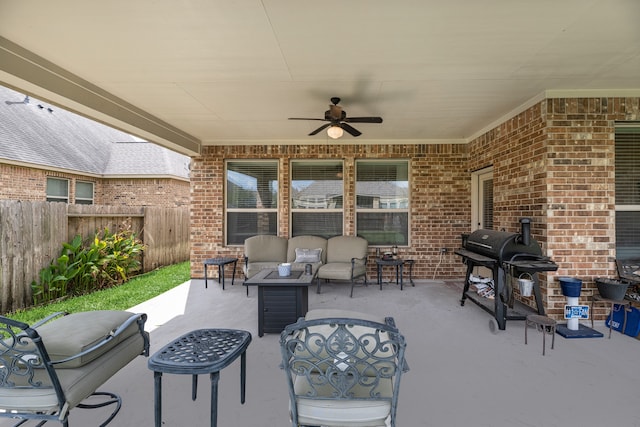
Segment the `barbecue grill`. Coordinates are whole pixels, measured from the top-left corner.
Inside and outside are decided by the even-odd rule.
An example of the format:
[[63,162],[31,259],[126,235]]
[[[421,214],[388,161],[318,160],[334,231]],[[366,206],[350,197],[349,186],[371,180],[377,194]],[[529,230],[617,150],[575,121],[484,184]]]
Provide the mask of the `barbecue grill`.
[[[537,273],[543,271],[555,271],[559,267],[547,257],[543,256],[539,243],[531,237],[530,228],[531,221],[528,217],[520,219],[521,228],[520,233],[482,229],[474,231],[463,240],[463,248],[455,251],[467,266],[466,278],[461,301],[463,307],[467,298],[495,316],[490,321],[490,327],[493,332],[497,329],[504,330],[506,326],[506,320],[526,320],[526,315],[513,311],[514,297],[511,280],[507,280],[507,275],[514,277],[526,272],[533,276],[533,291],[536,301],[538,314],[544,315],[544,307],[542,301]],[[492,272],[494,284],[495,296],[493,308],[486,300],[469,291],[470,278],[474,268],[479,266],[488,267]]]

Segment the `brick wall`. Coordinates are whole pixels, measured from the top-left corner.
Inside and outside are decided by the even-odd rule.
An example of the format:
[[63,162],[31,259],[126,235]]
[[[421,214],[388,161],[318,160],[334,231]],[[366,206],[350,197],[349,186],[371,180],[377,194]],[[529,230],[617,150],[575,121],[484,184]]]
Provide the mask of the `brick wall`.
[[134,206],[155,206],[170,207],[189,206],[190,182],[175,179],[163,178],[142,179],[138,178],[101,179],[100,185],[96,185],[96,197],[105,202],[103,204],[113,205]]
[[69,180],[69,202],[74,203],[76,181],[94,182],[94,205],[156,206],[173,207],[189,205],[190,183],[186,181],[165,178],[157,179],[107,179],[69,173],[59,172],[0,163],[0,199],[11,200],[36,201],[46,201],[46,182],[48,177],[60,178]]
[[[615,277],[615,183],[614,156],[615,152],[614,125],[616,120],[639,120],[639,99],[599,98],[546,99],[506,121],[470,143],[470,171],[493,165],[494,189],[494,227],[518,231],[518,219],[525,216],[533,218],[532,234],[541,244],[544,252],[560,265],[558,271],[540,275],[544,302],[548,314],[561,319],[566,298],[562,295],[557,277],[568,276],[581,279],[584,285],[579,303],[586,304],[595,289],[594,279],[598,277]],[[601,319],[605,312],[604,307],[596,312],[596,319]]]
[[[580,300],[583,305],[593,293],[597,291],[593,280],[598,277],[615,277],[615,146],[614,129],[615,121],[639,120],[640,99],[606,98],[590,98],[568,99],[563,98],[545,100],[547,124],[548,156],[547,165],[549,254],[561,265],[556,276],[577,277],[583,281],[583,289]],[[550,284],[547,303],[550,313],[561,317],[566,299],[561,293],[558,282]],[[603,307],[596,315],[599,319],[605,314]]]
[[[279,161],[280,197],[279,235],[289,237],[289,161],[293,159],[342,159],[344,163],[343,175],[345,184],[344,205],[344,235],[355,235],[355,161],[359,159],[410,159],[411,207],[410,213],[411,247],[400,247],[400,256],[415,259],[414,276],[422,278],[460,278],[464,271],[459,258],[453,254],[453,249],[459,247],[461,233],[469,230],[470,179],[466,167],[468,156],[468,146],[463,144],[449,145],[445,144],[387,145],[346,145],[337,143],[332,145],[295,146],[291,145],[241,146],[205,146],[201,156],[193,159],[191,173],[191,277],[203,277],[202,259],[215,256],[243,256],[242,246],[224,246],[224,161],[228,159],[275,159]],[[373,260],[375,249],[370,249],[369,278],[375,277]],[[448,253],[441,257],[439,250],[442,246],[449,249]]]

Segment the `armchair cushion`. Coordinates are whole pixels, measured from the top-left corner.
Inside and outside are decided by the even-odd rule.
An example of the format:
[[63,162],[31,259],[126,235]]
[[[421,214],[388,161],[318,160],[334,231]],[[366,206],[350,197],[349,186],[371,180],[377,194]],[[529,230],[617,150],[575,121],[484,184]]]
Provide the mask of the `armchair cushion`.
[[82,408],[101,408],[109,405],[114,409],[106,422],[100,425],[106,425],[118,412],[121,406],[121,398],[114,393],[96,392],[98,388],[122,368],[139,355],[148,355],[149,345],[149,334],[143,330],[147,315],[118,311],[94,311],[58,316],[65,313],[57,313],[46,318],[31,327],[24,323],[0,316],[0,334],[4,338],[0,354],[0,363],[4,366],[19,367],[19,369],[5,369],[0,377],[0,417],[41,420],[42,424],[51,419],[67,426],[69,411],[93,394],[107,396],[105,400],[100,399],[96,402],[84,402]]
[[[42,338],[52,361],[64,359],[75,355],[92,347],[113,333],[121,325],[134,314],[123,311],[91,311],[70,314],[43,325],[36,329]],[[56,369],[75,368],[85,365],[110,350],[122,341],[139,332],[138,324],[134,322],[127,327],[124,332],[115,337],[105,345],[81,357],[56,365]]]
[[[353,393],[353,400],[328,400],[298,397],[297,404],[298,422],[303,425],[344,426],[356,427],[385,426],[385,422],[391,411],[391,402],[393,394],[392,378],[382,380],[377,390],[380,394],[379,398],[388,400],[367,400],[370,389],[356,385],[349,391]],[[332,386],[318,387],[312,387],[306,378],[299,376],[294,381],[295,395],[304,396],[315,392],[325,395],[330,395],[335,391]]]
[[245,264],[243,270],[246,278],[250,278],[262,269],[269,268],[277,268],[278,264],[287,262],[287,239],[272,235],[257,235],[246,239],[244,245]]
[[287,239],[278,236],[270,235],[256,235],[245,240],[244,249],[245,255],[249,260],[251,262],[273,262],[280,263],[287,262]]
[[[130,361],[142,353],[145,344],[142,336],[139,333],[122,341],[122,345],[112,349],[108,357],[100,358],[88,363],[77,369],[57,369],[58,378],[70,407],[74,407],[94,391],[97,384],[103,384],[120,369]],[[43,387],[28,388],[28,383],[21,384],[25,388],[0,388],[0,401],[3,408],[37,412],[48,412],[58,409],[58,399],[55,389],[45,387],[52,382],[44,369],[37,369],[35,374],[34,381],[42,381]]]
[[327,240],[327,263],[342,262],[350,263],[352,258],[366,258],[368,247],[368,241],[360,237],[350,236],[335,236]]

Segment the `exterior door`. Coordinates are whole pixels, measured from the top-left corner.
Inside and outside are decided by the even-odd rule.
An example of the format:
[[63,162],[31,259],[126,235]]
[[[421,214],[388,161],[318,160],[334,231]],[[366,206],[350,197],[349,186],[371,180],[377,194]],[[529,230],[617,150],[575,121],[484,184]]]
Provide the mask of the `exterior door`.
[[488,168],[475,172],[472,176],[472,217],[471,232],[480,229],[493,229],[493,181],[492,168]]

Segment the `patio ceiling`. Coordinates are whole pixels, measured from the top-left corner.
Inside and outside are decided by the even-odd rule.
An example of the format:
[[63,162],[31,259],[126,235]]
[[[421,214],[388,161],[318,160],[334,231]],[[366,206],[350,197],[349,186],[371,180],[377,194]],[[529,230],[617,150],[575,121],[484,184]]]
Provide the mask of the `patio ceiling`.
[[205,145],[264,144],[327,144],[326,131],[313,137],[305,136],[322,123],[315,121],[287,121],[288,117],[323,117],[331,96],[339,96],[349,116],[382,116],[383,124],[355,124],[364,134],[357,139],[345,134],[340,143],[465,142],[508,115],[545,96],[640,96],[640,3],[636,0],[544,0],[528,2],[489,0],[481,2],[424,0],[299,2],[278,0],[247,1],[187,0],[183,1],[119,0],[92,3],[84,0],[36,1],[0,0],[0,83],[181,152],[194,155]]

